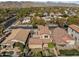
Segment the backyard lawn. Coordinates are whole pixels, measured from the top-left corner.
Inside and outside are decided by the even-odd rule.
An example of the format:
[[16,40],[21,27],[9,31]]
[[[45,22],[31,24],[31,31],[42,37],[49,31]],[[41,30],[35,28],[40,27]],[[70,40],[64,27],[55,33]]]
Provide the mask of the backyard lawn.
[[70,50],[60,50],[61,57],[62,56],[79,56],[79,51],[78,51],[74,49]]
[[14,45],[14,47],[19,47],[19,48],[22,52],[24,49],[24,45],[22,43],[16,42]]
[[31,56],[36,57],[51,57],[55,56],[52,50],[50,49],[45,49],[41,51],[39,51],[35,50],[31,51]]

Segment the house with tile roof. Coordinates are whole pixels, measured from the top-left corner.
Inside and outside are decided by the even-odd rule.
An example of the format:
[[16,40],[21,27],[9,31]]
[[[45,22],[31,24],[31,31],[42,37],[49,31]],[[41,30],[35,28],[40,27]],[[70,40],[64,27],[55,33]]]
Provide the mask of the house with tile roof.
[[21,20],[22,25],[24,23],[28,23],[32,20],[31,19],[30,17],[25,17],[22,19]]
[[45,21],[51,21],[52,17],[48,16],[44,17],[41,18]]
[[68,34],[72,36],[74,38],[75,42],[75,43],[79,45],[79,26],[75,25],[76,24],[72,24],[68,26]]
[[29,30],[20,28],[18,29],[12,29],[11,34],[7,37],[6,38],[1,44],[1,46],[5,46],[9,48],[13,48],[14,43],[19,42],[23,44],[24,45],[25,45],[27,40],[28,40],[28,37],[30,33],[30,30],[28,29]]
[[53,42],[58,46],[67,48],[65,47],[69,47],[69,48],[74,46],[74,41],[72,37],[64,30],[66,29],[61,28],[57,27],[59,28],[55,28],[53,31]]
[[36,32],[35,30],[35,32],[31,38],[29,40],[28,44],[30,49],[39,48],[47,48],[48,47],[48,43],[52,42],[52,40],[51,33],[48,27],[46,26],[38,25],[38,28]]

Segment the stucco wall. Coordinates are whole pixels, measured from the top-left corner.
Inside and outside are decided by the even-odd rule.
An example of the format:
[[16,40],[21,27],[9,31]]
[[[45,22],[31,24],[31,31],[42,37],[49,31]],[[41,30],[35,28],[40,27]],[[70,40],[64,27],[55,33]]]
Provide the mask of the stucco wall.
[[[74,30],[73,30],[70,28],[68,28],[68,34],[70,35],[74,38],[72,39],[75,39],[75,42],[79,44],[79,33]],[[73,35],[74,36],[72,36],[72,35]]]
[[48,44],[44,44],[43,47],[47,48],[48,46]]
[[33,48],[31,49],[36,48],[42,48],[42,45],[29,45],[29,48]]

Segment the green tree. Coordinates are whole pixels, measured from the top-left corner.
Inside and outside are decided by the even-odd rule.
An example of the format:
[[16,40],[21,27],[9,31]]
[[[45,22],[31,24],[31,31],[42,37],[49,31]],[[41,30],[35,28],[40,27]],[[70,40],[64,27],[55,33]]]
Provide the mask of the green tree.
[[55,47],[55,44],[51,42],[52,43],[48,43],[48,48],[52,48]]
[[14,47],[19,47],[19,48],[23,53],[24,48],[24,44],[20,43],[21,42],[18,42],[14,43],[13,47],[16,48]]
[[75,18],[76,17],[70,17],[67,22],[69,24],[75,24],[79,25],[79,17]]
[[39,20],[35,18],[33,18],[31,22],[32,25],[45,25],[45,21],[41,19]]

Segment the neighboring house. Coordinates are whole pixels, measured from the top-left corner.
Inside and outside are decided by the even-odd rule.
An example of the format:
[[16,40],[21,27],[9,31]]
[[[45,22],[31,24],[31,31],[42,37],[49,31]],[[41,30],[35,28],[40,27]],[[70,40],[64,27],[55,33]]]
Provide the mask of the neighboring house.
[[39,20],[42,18],[38,16],[37,17],[36,15],[36,19]]
[[76,16],[76,13],[70,10],[69,12],[68,10],[68,16]]
[[29,23],[31,21],[30,17],[26,17],[22,19],[21,22],[24,23]]
[[49,16],[45,16],[47,17],[42,17],[42,19],[46,21],[50,21],[51,19],[51,17]]
[[68,14],[68,11],[66,10],[63,12],[66,14]]
[[60,16],[57,18],[61,19],[64,18]]
[[76,16],[76,13],[74,11],[70,11],[70,12],[72,16]]
[[32,33],[32,36],[29,40],[29,45],[28,45],[30,49],[39,48],[48,48],[48,43],[52,42],[51,32],[50,31],[48,27],[46,26],[39,25],[38,28],[34,33],[33,35]]
[[69,37],[69,34],[63,29],[58,27],[59,28],[55,28],[53,31],[53,42],[57,44],[56,45],[63,47],[72,47],[74,45],[74,41],[70,35]]
[[46,12],[42,14],[44,15],[42,16],[48,16],[48,13]]
[[62,16],[63,14],[59,12],[55,14],[58,16]]
[[48,27],[51,28],[57,28],[58,26],[58,24],[48,24]]
[[57,19],[58,16],[56,15],[55,14],[53,18],[56,19]]
[[36,13],[30,13],[30,15],[28,16],[34,17]]
[[69,35],[71,35],[74,39],[76,44],[79,44],[79,26],[75,25],[76,24],[71,24],[70,26],[69,24],[68,31]]
[[30,30],[25,30],[27,29],[18,28],[20,29],[12,29],[11,34],[7,37],[6,38],[1,44],[2,47],[6,46],[6,48],[13,48],[14,43],[19,42],[25,45],[27,40],[28,40],[29,34],[30,34]]
[[55,15],[52,11],[50,14],[51,18],[52,17]]

